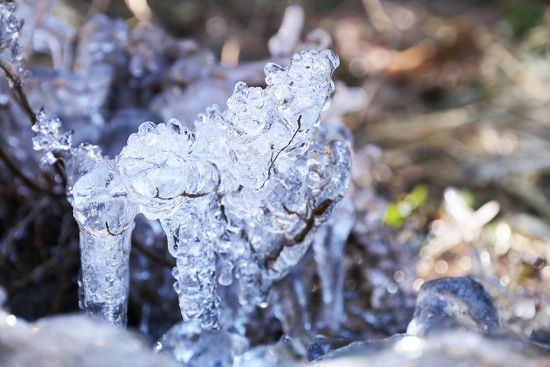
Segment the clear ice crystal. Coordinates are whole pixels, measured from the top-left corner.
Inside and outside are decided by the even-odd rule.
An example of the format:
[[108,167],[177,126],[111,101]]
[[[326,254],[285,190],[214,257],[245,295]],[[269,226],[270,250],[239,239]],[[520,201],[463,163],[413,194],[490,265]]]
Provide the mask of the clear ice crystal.
[[137,133],[130,135],[127,146],[123,148],[117,159],[123,181],[133,201],[139,205],[141,210],[148,219],[168,218],[189,199],[209,192],[214,189],[219,179],[216,167],[193,153],[195,135],[186,128],[176,119],[172,119],[166,124],[162,123],[157,125],[151,122],[141,124]]
[[[333,139],[325,126],[320,123],[320,113],[326,108],[334,88],[331,76],[339,62],[337,56],[330,50],[300,52],[294,55],[288,67],[271,64],[265,66],[267,88],[249,87],[243,82],[238,82],[224,112],[214,105],[200,115],[192,132],[175,119],[156,125],[150,122],[142,124],[116,159],[118,169],[129,198],[148,219],[160,219],[167,236],[170,253],[176,257],[175,286],[184,320],[200,320],[203,329],[218,328],[216,280],[225,285],[231,284],[233,275],[238,279],[239,299],[243,306],[252,307],[261,303],[272,282],[281,278],[297,263],[309,246],[315,229],[329,218],[333,207],[345,195],[350,175],[350,146],[348,142]],[[216,277],[217,267],[222,276]]]
[[338,204],[335,210],[335,214],[325,225],[321,226],[315,237],[313,244],[314,255],[317,266],[322,295],[322,304],[320,320],[327,325],[318,325],[320,329],[327,327],[333,331],[338,330],[343,320],[344,314],[344,248],[352,228],[355,221],[355,216],[354,207],[351,196],[348,195]]
[[47,163],[52,164],[62,157],[60,156],[71,149],[72,132],[61,133],[61,121],[56,117],[50,117],[43,108],[36,116],[37,123],[31,127],[35,135],[33,138],[33,149],[39,151],[44,151],[44,158]]
[[244,352],[248,346],[248,340],[244,337],[234,334],[223,332],[203,331],[200,324],[197,320],[181,322],[173,326],[157,343],[154,348],[155,352],[169,353],[179,362],[183,365],[189,367],[231,367],[235,358]]
[[80,302],[81,308],[92,314],[98,315],[116,325],[125,325],[129,287],[129,258],[131,243],[131,234],[137,209],[136,205],[129,201],[119,174],[112,161],[106,159],[99,162],[96,167],[78,179],[73,189],[73,214],[79,225],[80,233],[80,243],[82,270],[82,296]]
[[25,77],[26,73],[21,55],[22,50],[19,41],[20,32],[23,25],[23,22],[16,17],[15,14],[16,7],[13,3],[2,1],[0,4],[0,63],[5,72],[12,75],[7,79],[9,79],[10,84]]
[[74,186],[73,191],[73,214],[82,231],[86,232],[94,237],[115,237],[124,232],[130,227],[137,212],[135,204],[128,200],[128,195],[122,183],[121,178],[112,161],[105,159],[97,164],[95,168],[81,177],[79,179]]
[[317,229],[331,217],[334,206],[346,195],[351,169],[351,141],[348,134],[334,134],[335,128],[321,123],[320,114],[327,109],[334,86],[331,77],[340,60],[330,49],[296,52],[287,68],[271,63],[265,66],[266,88],[250,87],[242,82],[237,83],[224,111],[214,105],[198,116],[193,132],[175,119],[159,124],[145,122],[128,139],[127,144],[113,161],[102,157],[98,147],[88,145],[72,146],[70,134],[61,134],[59,120],[48,117],[42,110],[35,128],[35,149],[44,150],[49,162],[64,158],[68,173],[68,191],[80,229],[83,270],[83,309],[101,315],[114,324],[124,324],[128,287],[127,255],[135,214],[142,213],[150,220],[159,219],[167,236],[169,251],[177,260],[173,272],[183,320],[197,320],[203,329],[227,328],[232,325],[219,325],[218,308],[220,303],[218,286],[229,286],[236,279],[236,298],[245,311],[264,304],[271,284],[285,276],[307,251]]
[[[225,285],[232,283],[232,273],[238,281],[239,299],[242,306],[251,307],[262,303],[271,284],[285,275],[301,258],[311,243],[315,229],[329,218],[333,207],[345,194],[350,176],[350,143],[333,138],[326,127],[320,123],[320,113],[326,108],[334,88],[331,76],[339,62],[337,56],[330,50],[300,52],[294,55],[288,67],[271,64],[265,66],[267,88],[249,87],[243,82],[238,82],[224,112],[214,105],[195,121],[195,131],[191,132],[175,119],[156,125],[150,122],[142,124],[137,133],[131,135],[117,159],[118,168],[130,198],[149,219],[160,219],[167,236],[170,253],[176,257],[175,286],[184,320],[200,320],[203,329],[218,328],[216,278]],[[224,275],[216,277],[216,267]]]

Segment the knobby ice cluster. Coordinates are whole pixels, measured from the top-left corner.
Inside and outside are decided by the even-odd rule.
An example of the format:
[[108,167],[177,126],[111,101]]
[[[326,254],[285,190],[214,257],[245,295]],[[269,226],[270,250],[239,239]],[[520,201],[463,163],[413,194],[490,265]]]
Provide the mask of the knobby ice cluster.
[[0,61],[3,71],[7,74],[9,82],[13,86],[14,80],[16,77],[21,78],[26,75],[21,55],[21,47],[18,42],[19,35],[24,23],[15,16],[15,6],[14,4],[2,2],[0,5]]
[[343,124],[321,124],[320,115],[329,105],[334,86],[330,76],[339,63],[338,57],[330,50],[296,52],[287,68],[271,63],[265,66],[266,88],[252,87],[238,82],[224,112],[214,105],[198,117],[193,132],[174,119],[157,125],[145,121],[128,139],[127,144],[115,159],[103,157],[95,145],[72,146],[70,136],[61,134],[58,120],[40,112],[35,127],[34,149],[44,150],[49,163],[60,158],[65,161],[70,198],[79,227],[82,262],[82,308],[91,313],[98,314],[115,324],[125,324],[129,277],[128,258],[135,214],[142,213],[150,220],[159,219],[167,236],[169,249],[178,264],[173,270],[183,320],[199,320],[203,329],[220,328],[218,285],[233,289],[244,311],[265,303],[265,295],[273,282],[283,277],[301,258],[311,243],[316,229],[329,219],[335,206],[346,193],[350,177],[351,142],[342,134]]

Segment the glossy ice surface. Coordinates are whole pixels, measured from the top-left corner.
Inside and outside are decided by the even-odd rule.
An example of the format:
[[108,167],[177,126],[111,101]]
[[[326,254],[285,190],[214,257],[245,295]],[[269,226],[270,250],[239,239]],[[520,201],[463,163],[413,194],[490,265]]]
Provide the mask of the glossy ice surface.
[[[101,311],[102,307],[125,310],[117,299],[126,302],[129,272],[115,263],[127,264],[127,247],[134,217],[141,212],[150,220],[159,219],[167,236],[170,253],[177,259],[173,273],[183,320],[199,320],[204,329],[219,329],[217,283],[227,287],[237,280],[236,292],[241,307],[247,310],[265,302],[265,296],[273,282],[283,277],[302,257],[311,243],[317,228],[330,218],[334,207],[346,193],[350,178],[351,140],[341,124],[324,125],[319,114],[328,108],[334,87],[331,77],[340,60],[331,50],[311,50],[296,53],[286,68],[269,62],[264,68],[266,88],[250,87],[242,82],[236,84],[224,110],[215,105],[199,116],[192,131],[175,119],[162,123],[145,122],[128,139],[127,144],[114,160],[103,158],[98,150],[88,145],[72,146],[70,133],[61,134],[59,121],[41,112],[35,128],[35,149],[45,151],[48,163],[63,157],[69,170],[69,193],[73,203],[74,215],[81,229],[84,299],[80,302],[89,312],[102,314],[113,323],[122,324],[125,317]],[[93,292],[109,293],[106,303],[88,301],[106,298]]]

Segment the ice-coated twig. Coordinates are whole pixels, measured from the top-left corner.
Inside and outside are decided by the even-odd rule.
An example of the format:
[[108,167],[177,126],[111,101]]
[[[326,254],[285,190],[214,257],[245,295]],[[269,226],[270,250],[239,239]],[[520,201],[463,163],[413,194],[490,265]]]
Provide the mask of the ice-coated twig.
[[61,160],[64,164],[68,185],[67,192],[68,198],[73,206],[73,214],[79,225],[82,279],[80,290],[81,298],[79,304],[83,311],[101,317],[115,325],[124,326],[126,322],[126,315],[129,285],[129,258],[133,221],[137,211],[136,206],[127,199],[128,195],[121,181],[121,177],[113,161],[103,158],[97,145],[81,144],[76,147],[72,145],[72,132],[62,132],[61,123],[58,118],[50,116],[42,109],[37,116],[37,122],[32,128],[35,134],[33,141],[34,150],[44,151],[45,163],[54,164]]
[[[16,98],[33,123],[34,149],[44,151],[44,160],[51,164],[62,162],[66,172],[67,194],[80,229],[80,246],[82,259],[81,306],[87,312],[99,315],[117,326],[125,323],[128,292],[128,256],[135,214],[142,213],[149,219],[159,219],[168,239],[169,252],[176,258],[173,274],[183,320],[197,320],[203,329],[222,327],[218,318],[219,287],[228,287],[243,308],[242,316],[258,305],[265,305],[265,297],[273,282],[285,276],[307,251],[318,228],[331,217],[333,209],[346,193],[350,174],[350,141],[346,138],[334,138],[320,119],[321,112],[327,109],[334,86],[331,77],[340,60],[330,49],[297,52],[287,67],[271,63],[264,67],[266,88],[250,87],[242,82],[237,83],[225,109],[213,106],[197,119],[194,130],[189,130],[176,120],[158,124],[147,122],[128,138],[128,143],[114,160],[104,159],[97,146],[86,144],[73,146],[71,133],[63,133],[59,119],[43,110],[35,115],[21,87],[21,80],[25,76],[17,40],[21,25],[13,16],[13,6],[1,1],[0,65],[11,82]],[[74,77],[83,82],[89,72],[98,77],[92,100],[84,100],[85,114],[96,122],[103,122],[99,113],[118,66],[125,65],[129,30],[123,22],[114,22],[96,15],[85,28],[92,35],[77,46]],[[303,10],[296,6],[288,9],[280,33],[271,40],[270,49],[276,53],[288,55],[297,43],[303,22]],[[152,73],[158,66],[153,63],[132,68],[136,72],[146,66]],[[133,77],[140,79],[142,74],[132,72]]]
[[214,106],[200,116],[192,133],[174,118],[165,124],[143,123],[136,134],[132,134],[116,161],[128,197],[148,219],[160,219],[167,236],[170,253],[177,259],[174,272],[183,320],[198,319],[204,329],[218,328],[216,278],[216,253],[221,260],[218,264],[221,284],[231,284],[232,272],[239,281],[239,301],[246,308],[261,303],[271,283],[285,275],[309,247],[315,229],[329,218],[333,207],[344,195],[349,181],[350,149],[348,142],[330,139],[320,121],[320,112],[326,108],[334,87],[330,76],[339,63],[337,56],[329,50],[305,51],[295,54],[289,67],[272,64],[265,65],[267,89],[249,87],[244,83],[237,83],[224,112]]
[[135,205],[129,202],[119,175],[112,161],[104,160],[99,162],[95,168],[78,179],[73,190],[73,212],[80,229],[80,244],[82,268],[82,284],[80,305],[82,309],[91,314],[100,316],[113,324],[122,326],[126,324],[126,316],[129,286],[129,259],[133,221],[137,211]]
[[81,229],[80,236],[82,283],[79,305],[82,310],[89,314],[101,317],[114,325],[125,326],[127,319],[127,309],[129,286],[129,260],[131,231],[129,230],[117,236],[109,237],[94,237]]
[[213,247],[203,232],[207,230],[200,223],[203,218],[199,215],[207,211],[200,205],[208,205],[210,198],[221,182],[216,166],[192,154],[196,136],[175,119],[165,124],[155,125],[149,122],[142,124],[136,134],[132,134],[128,140],[128,144],[117,158],[123,181],[127,188],[131,199],[149,219],[160,219],[167,236],[169,251],[176,259],[176,268],[172,271],[176,280],[175,289],[179,296],[181,313],[184,319],[199,319],[203,327],[208,329],[217,328],[217,319],[215,312],[218,303],[215,294],[215,269],[216,265]]
[[215,329],[219,328],[217,310],[219,302],[216,292],[216,279],[215,275],[216,267],[216,261],[213,244],[207,240],[201,232],[203,228],[197,225],[201,220],[194,217],[193,213],[183,214],[185,218],[173,218],[169,220],[160,220],[168,236],[168,244],[170,252],[176,259],[176,266],[172,273],[175,279],[174,289],[178,295],[180,310],[184,320],[198,320],[204,329]]
[[35,134],[33,141],[34,150],[44,151],[44,160],[52,165],[62,159],[66,170],[68,185],[67,192],[69,200],[73,206],[73,215],[79,225],[80,235],[81,268],[82,274],[80,308],[86,312],[103,318],[113,324],[121,326],[125,325],[129,285],[129,258],[133,221],[137,211],[136,205],[130,202],[119,173],[114,162],[103,157],[97,146],[82,144],[77,147],[73,147],[70,132],[62,133],[60,120],[55,117],[49,117],[43,109],[38,115],[37,124],[32,127]]
[[32,123],[36,123],[36,116],[28,101],[27,97],[22,88],[22,80],[27,76],[27,72],[25,68],[21,54],[21,47],[19,43],[19,38],[23,23],[14,14],[16,9],[14,4],[9,2],[1,1],[0,4],[0,67],[5,74],[16,96],[16,100],[24,111],[30,118]]
[[[45,152],[43,160],[50,164],[57,164],[60,160],[64,162],[68,177],[68,193],[71,200],[74,192],[73,210],[80,227],[80,243],[82,266],[81,308],[90,313],[100,315],[112,323],[119,325],[125,325],[129,280],[129,262],[131,228],[136,211],[134,205],[124,200],[125,193],[120,191],[123,187],[116,179],[118,173],[108,161],[98,162],[102,159],[97,147],[83,144],[78,147],[72,145],[72,132],[61,132],[61,123],[57,117],[48,115],[44,109],[35,114],[22,87],[22,81],[27,73],[21,57],[21,48],[18,42],[19,35],[23,23],[14,16],[15,8],[13,4],[2,1],[0,5],[0,68],[5,74],[19,104],[32,123],[33,136],[33,149]],[[44,191],[24,175],[10,162],[5,152],[1,149],[0,156],[7,161],[8,167],[24,180],[26,184],[40,191]]]

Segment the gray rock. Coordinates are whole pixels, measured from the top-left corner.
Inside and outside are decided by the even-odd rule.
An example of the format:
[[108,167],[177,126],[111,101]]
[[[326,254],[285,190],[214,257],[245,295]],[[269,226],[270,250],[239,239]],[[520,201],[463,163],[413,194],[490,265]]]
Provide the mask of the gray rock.
[[341,338],[330,338],[323,336],[317,336],[308,344],[307,349],[307,357],[308,361],[314,361],[320,358],[325,355],[331,351],[342,347],[350,344],[353,340]]
[[470,276],[451,278],[443,278],[430,281],[423,284],[419,293],[413,318],[407,327],[407,334],[416,335],[424,335],[451,328],[460,328],[473,329],[487,333],[499,328],[500,324],[497,308],[493,299],[480,283]]
[[423,337],[408,335],[396,335],[388,339],[358,342],[353,343],[343,348],[330,352],[324,356],[323,360],[312,365],[318,367],[357,367],[361,366],[378,367],[403,367],[475,366],[484,367],[546,366],[550,366],[550,355],[548,350],[529,343],[517,337],[488,335],[463,329],[445,330],[439,334]]
[[0,310],[0,366],[7,367],[37,366],[44,367],[114,367],[176,367],[180,365],[168,356],[155,354],[139,335],[110,325],[100,320],[93,319],[83,315],[65,315],[46,318],[30,323]]

